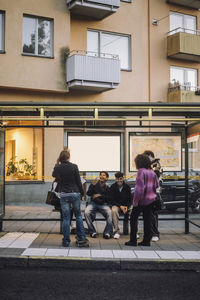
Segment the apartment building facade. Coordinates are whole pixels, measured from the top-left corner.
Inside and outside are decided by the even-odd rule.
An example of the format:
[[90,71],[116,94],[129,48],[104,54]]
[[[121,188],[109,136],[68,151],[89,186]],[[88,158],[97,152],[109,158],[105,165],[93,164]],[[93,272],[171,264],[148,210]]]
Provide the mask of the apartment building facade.
[[[198,86],[200,86],[200,1],[172,0],[86,0],[80,1],[72,0],[24,0],[12,1],[0,0],[0,102],[31,103],[121,103],[150,103],[161,102],[165,103],[188,102],[200,103],[200,94]],[[16,201],[22,189],[26,190],[26,185],[29,184],[29,202],[42,201],[51,181],[52,170],[60,150],[67,145],[71,150],[72,160],[80,165],[80,171],[87,176],[91,176],[102,168],[112,173],[120,169],[128,176],[135,174],[130,166],[129,154],[130,148],[129,138],[131,129],[125,128],[118,130],[119,120],[101,124],[97,130],[83,129],[84,121],[72,122],[70,118],[63,121],[51,121],[50,125],[62,126],[53,128],[41,128],[42,121],[26,121],[20,120],[8,121],[5,136],[5,158],[6,192],[11,200]],[[106,124],[116,125],[116,129],[101,129]],[[28,195],[25,191],[22,197],[25,202]],[[72,123],[76,125],[76,129],[68,127]],[[199,150],[199,142],[196,138],[195,144]],[[196,157],[192,159],[196,162]]]

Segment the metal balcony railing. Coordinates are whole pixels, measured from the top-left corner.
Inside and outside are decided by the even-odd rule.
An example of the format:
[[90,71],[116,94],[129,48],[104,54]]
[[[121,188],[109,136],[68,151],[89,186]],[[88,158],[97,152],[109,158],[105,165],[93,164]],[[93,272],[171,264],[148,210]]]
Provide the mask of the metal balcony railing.
[[200,9],[200,0],[166,0],[167,3],[179,5],[184,6],[190,8],[196,9]]
[[199,92],[200,94],[200,86],[192,86],[190,82],[182,84],[181,84],[177,81],[176,83],[176,81],[172,83],[169,83],[168,88],[168,92],[176,91],[177,90],[188,91]]
[[185,60],[192,61],[200,62],[200,31],[198,30],[193,30],[179,27],[169,32],[168,31],[167,42],[167,53],[168,57]]
[[168,32],[168,36],[172,35],[176,33],[181,32],[187,33],[195,35],[200,35],[200,30],[195,30],[179,27],[177,28],[176,28]]
[[69,57],[67,58],[66,67],[66,79],[69,89],[80,90],[87,90],[96,92],[100,92],[116,88],[120,82],[120,61],[118,55],[103,53],[99,53],[88,51],[76,50],[71,52]]
[[116,12],[117,10],[120,6],[120,0],[66,0],[67,8],[68,6],[69,11],[76,15],[83,16],[94,19],[98,19],[100,20]]

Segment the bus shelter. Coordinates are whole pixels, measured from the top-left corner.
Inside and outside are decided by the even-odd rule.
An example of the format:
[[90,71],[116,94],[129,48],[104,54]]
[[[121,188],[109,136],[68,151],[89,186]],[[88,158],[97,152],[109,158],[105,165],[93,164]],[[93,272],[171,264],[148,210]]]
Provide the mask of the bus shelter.
[[[0,105],[0,171],[0,230],[5,219],[5,207],[6,203],[5,186],[5,135],[8,130],[14,128],[46,128],[50,129],[61,128],[66,129],[75,136],[80,130],[86,134],[105,132],[115,134],[120,132],[120,145],[125,145],[126,151],[126,161],[122,160],[125,154],[124,147],[120,153],[120,160],[118,169],[128,174],[129,179],[137,174],[133,163],[135,154],[142,149],[142,145],[147,141],[156,147],[158,141],[163,148],[169,148],[167,156],[162,158],[165,159],[164,174],[166,178],[181,177],[184,182],[184,214],[182,218],[176,218],[176,220],[184,220],[185,224],[185,234],[189,233],[189,224],[200,227],[200,214],[191,215],[189,208],[189,184],[190,180],[200,181],[200,146],[199,142],[200,128],[200,105],[196,103],[107,103],[57,103],[1,102]],[[174,220],[173,216],[170,218],[162,218],[162,220]],[[168,162],[173,160],[174,164],[167,165]],[[41,220],[45,221],[45,219],[37,219],[37,221]]]

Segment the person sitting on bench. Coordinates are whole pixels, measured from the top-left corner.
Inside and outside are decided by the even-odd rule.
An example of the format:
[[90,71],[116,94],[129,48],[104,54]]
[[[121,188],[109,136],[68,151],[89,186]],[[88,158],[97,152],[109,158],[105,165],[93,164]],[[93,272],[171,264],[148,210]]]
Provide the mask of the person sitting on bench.
[[122,214],[126,215],[131,213],[131,209],[132,199],[131,190],[129,186],[124,180],[124,175],[122,172],[118,172],[116,173],[115,174],[115,178],[116,182],[112,184],[109,190],[109,203],[112,207],[112,219],[114,227],[114,239],[119,239],[120,237],[119,222],[119,215]]
[[110,239],[112,237],[113,231],[112,219],[111,210],[108,204],[107,205],[108,199],[108,192],[109,188],[106,182],[108,180],[109,176],[107,172],[105,171],[101,171],[100,174],[99,181],[91,183],[88,189],[87,194],[87,195],[91,197],[91,200],[85,211],[85,219],[88,226],[88,230],[90,235],[93,239],[97,237],[97,233],[95,228],[93,224],[94,219],[95,220],[97,211],[99,212],[105,217],[106,221],[106,226],[103,233],[103,237],[106,239]]

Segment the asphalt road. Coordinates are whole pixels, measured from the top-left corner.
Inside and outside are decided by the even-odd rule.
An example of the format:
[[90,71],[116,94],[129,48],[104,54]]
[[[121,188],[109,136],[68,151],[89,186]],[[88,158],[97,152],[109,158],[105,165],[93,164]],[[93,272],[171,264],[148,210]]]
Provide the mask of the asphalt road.
[[27,300],[31,299],[38,300],[42,299],[49,300],[55,299],[59,300],[66,299],[80,300],[85,299],[103,300],[105,299],[122,300],[126,299],[141,300],[145,299],[168,300],[181,300],[185,299],[190,300],[200,300],[200,273],[195,272],[149,271],[121,271],[117,272],[107,271],[80,271],[60,269],[41,269],[0,269],[0,300]]

